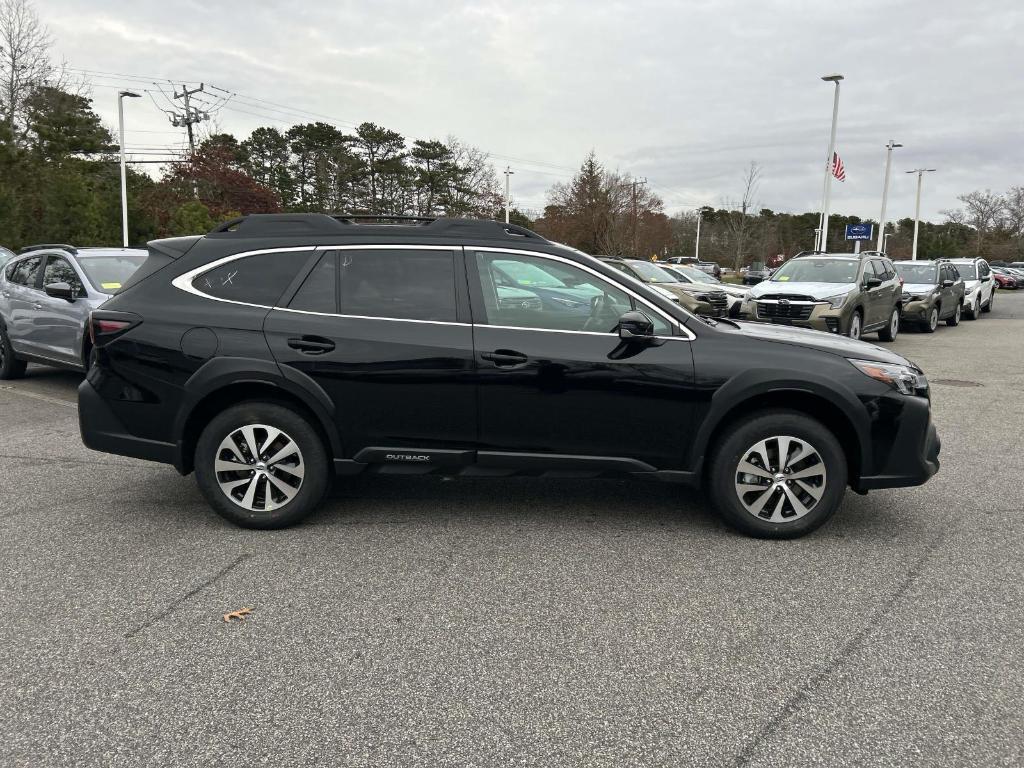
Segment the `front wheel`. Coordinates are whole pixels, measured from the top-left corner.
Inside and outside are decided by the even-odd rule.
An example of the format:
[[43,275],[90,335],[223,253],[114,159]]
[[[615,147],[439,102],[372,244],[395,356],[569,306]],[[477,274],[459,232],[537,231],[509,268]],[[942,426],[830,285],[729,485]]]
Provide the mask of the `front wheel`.
[[774,410],[760,412],[732,427],[717,444],[709,470],[709,488],[714,504],[725,522],[739,531],[758,538],[790,539],[804,535],[823,525],[837,510],[845,492],[848,471],[845,455],[834,434],[820,422],[799,412]]
[[990,296],[988,303],[982,307],[981,311],[988,314],[992,310],[996,293],[994,289]]
[[938,325],[939,312],[938,307],[933,307],[929,312],[928,316],[921,328],[922,332],[927,333],[934,333]]
[[877,332],[880,341],[889,342],[893,342],[898,334],[900,314],[898,308],[894,308],[887,327]]
[[203,431],[197,444],[194,463],[198,486],[208,502],[219,515],[243,527],[263,529],[281,528],[297,523],[312,512],[326,494],[329,478],[329,460],[321,438],[309,422],[295,411],[277,404],[252,401],[231,407],[214,418]]
[[969,308],[964,311],[964,318],[971,321],[978,319],[979,315],[978,306],[978,302],[980,301],[980,297],[972,303],[970,308]]
[[946,320],[947,326],[952,327],[958,326],[961,320],[962,310],[962,305],[957,304],[954,314]]
[[860,311],[858,310],[854,312],[851,318],[847,334],[850,338],[859,340],[861,335],[862,321],[862,317]]

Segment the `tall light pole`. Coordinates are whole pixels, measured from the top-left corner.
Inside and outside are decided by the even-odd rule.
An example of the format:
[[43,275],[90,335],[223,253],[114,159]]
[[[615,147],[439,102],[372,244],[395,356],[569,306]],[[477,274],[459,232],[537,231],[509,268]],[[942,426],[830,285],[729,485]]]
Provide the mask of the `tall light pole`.
[[699,254],[700,234],[702,215],[702,208],[698,208],[697,213],[697,224],[695,246],[695,251],[694,255],[699,263]]
[[883,237],[881,248],[882,253],[887,253],[887,240],[895,233],[886,233]]
[[129,243],[128,235],[127,212],[126,171],[123,102],[124,97],[138,98],[139,94],[128,91],[119,91],[118,98],[119,136],[120,150],[120,183],[122,218],[122,233],[123,247],[127,248]]
[[508,165],[504,172],[506,178],[505,185],[505,222],[507,225],[510,221],[510,176],[514,173]]
[[917,182],[916,202],[912,253],[911,260],[917,260],[917,254],[921,196],[922,180],[924,172],[933,172],[937,169],[921,168],[907,171],[905,173],[916,173],[918,177]]
[[890,179],[891,161],[891,153],[894,148],[902,147],[904,145],[894,142],[891,138],[886,146],[887,151],[883,189],[881,212],[880,216],[877,249],[884,252],[884,232],[886,224],[886,218],[887,198]]
[[825,166],[825,172],[821,218],[821,230],[817,250],[826,251],[829,212],[833,157],[835,153],[835,147],[840,89],[840,82],[845,78],[840,73],[821,77],[822,81],[831,82],[835,84],[833,111],[830,138]]

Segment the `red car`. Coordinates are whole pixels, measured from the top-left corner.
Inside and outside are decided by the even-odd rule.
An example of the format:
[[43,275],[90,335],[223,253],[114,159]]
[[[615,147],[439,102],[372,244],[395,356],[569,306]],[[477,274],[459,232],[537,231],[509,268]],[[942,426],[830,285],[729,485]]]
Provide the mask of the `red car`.
[[999,288],[1004,289],[1016,289],[1018,286],[1018,279],[1009,274],[993,271],[993,275]]

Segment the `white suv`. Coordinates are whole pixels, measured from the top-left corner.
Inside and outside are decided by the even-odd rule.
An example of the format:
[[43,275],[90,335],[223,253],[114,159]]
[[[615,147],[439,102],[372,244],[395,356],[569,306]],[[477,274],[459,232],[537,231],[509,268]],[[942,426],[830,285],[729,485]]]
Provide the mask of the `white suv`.
[[996,283],[992,275],[990,265],[982,258],[973,259],[955,259],[950,261],[956,268],[960,274],[965,284],[964,317],[969,320],[979,319],[981,312],[991,312],[996,292]]

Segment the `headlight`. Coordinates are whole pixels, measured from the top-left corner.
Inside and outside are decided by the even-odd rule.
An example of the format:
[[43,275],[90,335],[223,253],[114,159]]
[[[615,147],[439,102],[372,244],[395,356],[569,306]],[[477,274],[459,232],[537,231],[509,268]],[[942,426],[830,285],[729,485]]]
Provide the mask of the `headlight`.
[[848,361],[866,375],[891,386],[898,391],[905,395],[922,394],[928,390],[927,380],[924,375],[905,365],[893,364],[861,360],[852,359]]
[[656,285],[649,286],[666,298],[674,302],[679,303],[680,298],[668,290]]
[[846,300],[849,295],[848,293],[844,293],[836,296],[826,298],[824,301],[828,302],[833,309],[838,309],[842,307]]

